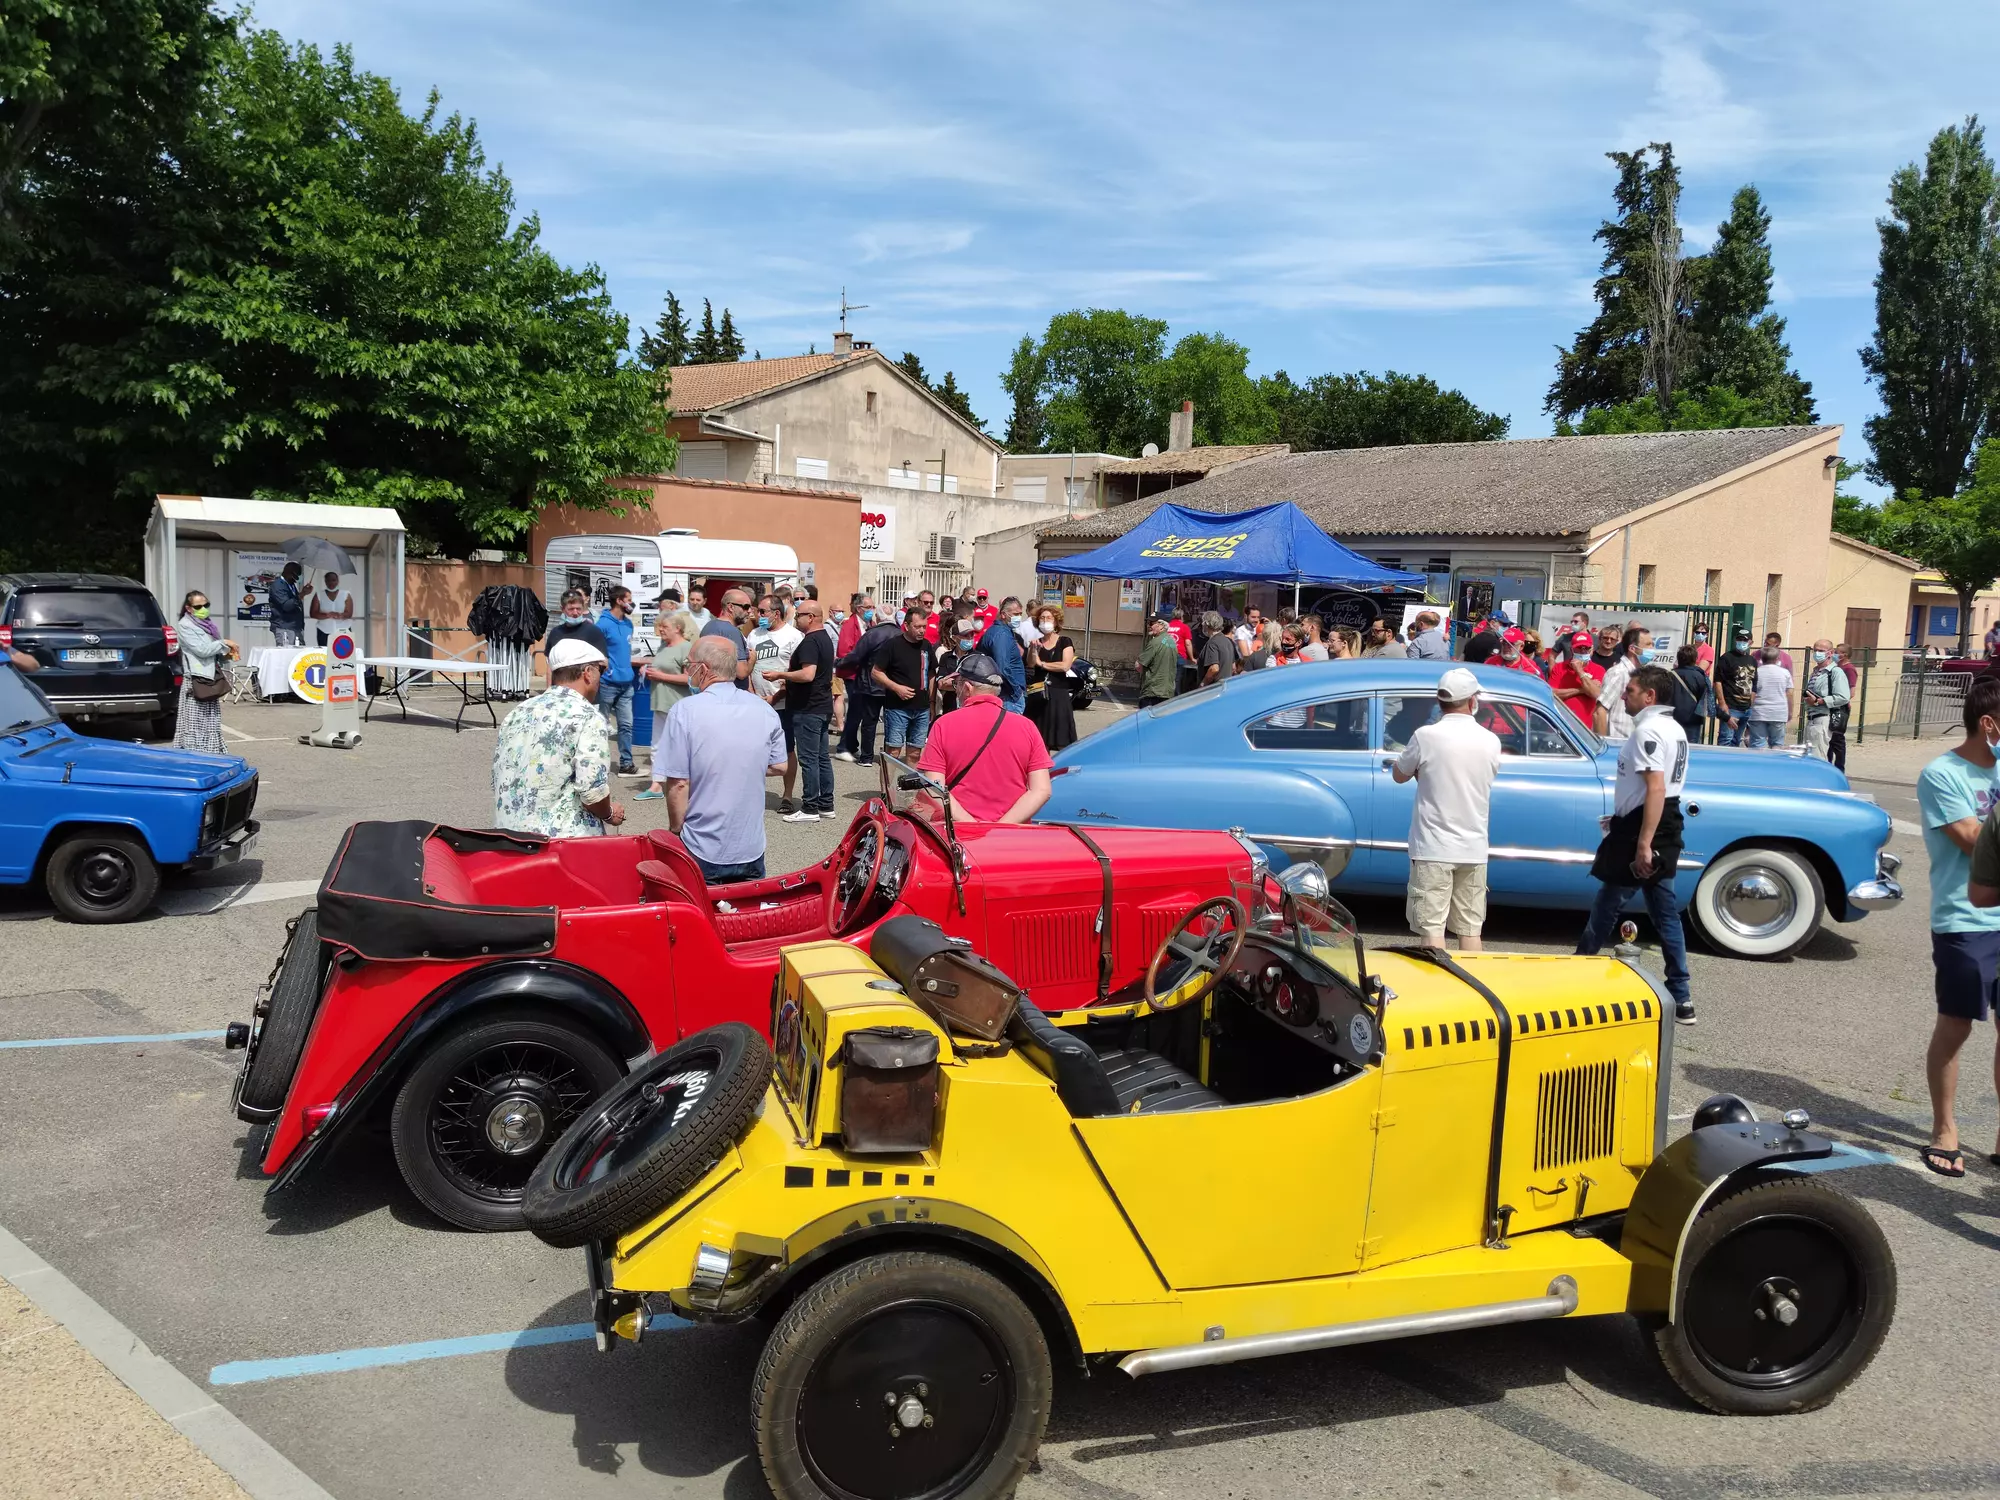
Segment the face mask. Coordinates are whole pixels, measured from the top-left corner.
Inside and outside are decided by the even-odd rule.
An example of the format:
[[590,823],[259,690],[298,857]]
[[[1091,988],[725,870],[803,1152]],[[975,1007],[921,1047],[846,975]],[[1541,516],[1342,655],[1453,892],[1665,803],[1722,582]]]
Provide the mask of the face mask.
[[207,605],[192,610],[194,617],[206,620],[210,615],[210,609]]
[[1813,660],[1817,663],[1824,663],[1827,659],[1827,652],[1815,650],[1813,654]]
[[845,619],[845,612],[836,610],[831,613],[829,617],[831,623],[839,624]]
[[1054,628],[1054,620],[1046,617],[1038,622],[1038,627],[1045,633],[1051,632]]
[[1650,664],[1654,662],[1659,654],[1654,648],[1648,647],[1640,649],[1640,660],[1642,664]]
[[759,616],[757,623],[758,628],[766,630],[770,629],[771,622],[769,616]]
[[872,623],[876,617],[876,612],[872,609],[864,609],[862,612],[862,617],[864,621]]
[[1693,638],[1696,643],[1702,644],[1707,642],[1708,636],[1706,631],[1696,631]]

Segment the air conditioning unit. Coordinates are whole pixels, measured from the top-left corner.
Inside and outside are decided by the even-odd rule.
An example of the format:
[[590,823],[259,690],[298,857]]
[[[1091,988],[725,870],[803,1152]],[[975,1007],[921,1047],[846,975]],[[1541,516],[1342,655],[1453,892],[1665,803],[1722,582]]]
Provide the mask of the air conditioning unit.
[[957,565],[960,559],[960,537],[954,534],[940,533],[930,533],[926,561],[931,564]]

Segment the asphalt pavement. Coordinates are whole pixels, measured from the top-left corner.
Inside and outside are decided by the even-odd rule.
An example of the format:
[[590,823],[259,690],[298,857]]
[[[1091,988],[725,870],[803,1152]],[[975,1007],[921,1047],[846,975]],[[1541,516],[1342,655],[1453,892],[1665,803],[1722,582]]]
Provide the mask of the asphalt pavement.
[[[297,706],[229,705],[228,739],[263,771],[260,847],[238,870],[170,884],[157,914],[123,928],[72,927],[31,896],[0,896],[0,1222],[339,1500],[397,1496],[763,1495],[746,1408],[761,1329],[670,1326],[638,1348],[598,1356],[579,1326],[586,1315],[581,1260],[523,1236],[474,1236],[441,1228],[402,1189],[384,1144],[359,1141],[302,1193],[268,1201],[227,1103],[235,1060],[214,1034],[247,1010],[344,826],[362,816],[487,823],[492,733],[418,720],[372,724],[356,751],[314,750],[295,741],[316,715]],[[1913,1166],[1928,1114],[1920,1058],[1932,1015],[1923,854],[1908,789],[1934,742],[1858,746],[1850,771],[1895,816],[1909,897],[1902,909],[1826,930],[1794,960],[1761,964],[1694,955],[1700,1025],[1677,1035],[1672,1112],[1726,1088],[1767,1109],[1802,1105],[1822,1127],[1897,1158],[1840,1178],[1881,1220],[1900,1266],[1901,1306],[1887,1345],[1863,1379],[1824,1412],[1775,1420],[1723,1419],[1691,1408],[1651,1359],[1636,1323],[1620,1318],[1531,1325],[1132,1380],[1116,1373],[1060,1380],[1043,1461],[1023,1495],[1208,1500],[1238,1496],[1999,1494],[2000,1172],[1983,1161],[2000,1126],[1979,1034],[1963,1088],[1969,1176],[1950,1184]],[[1566,951],[1579,925],[1575,915],[1494,911],[1487,938],[1496,949]],[[772,870],[811,863],[835,847],[845,822],[789,825],[770,819]],[[1355,910],[1368,934],[1402,939],[1396,904],[1362,900]],[[841,807],[850,810],[874,787],[874,773],[837,766]],[[663,803],[632,803],[634,827],[664,825]],[[1110,720],[1100,707],[1079,717],[1087,731]]]

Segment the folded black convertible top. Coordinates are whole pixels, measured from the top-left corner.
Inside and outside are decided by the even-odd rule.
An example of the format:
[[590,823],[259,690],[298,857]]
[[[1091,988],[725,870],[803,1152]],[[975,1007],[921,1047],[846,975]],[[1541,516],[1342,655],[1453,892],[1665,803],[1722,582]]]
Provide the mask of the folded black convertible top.
[[556,933],[557,907],[470,906],[441,899],[429,891],[424,878],[425,842],[434,836],[457,854],[497,850],[535,851],[545,847],[548,840],[503,832],[466,830],[416,820],[363,822],[350,826],[330,864],[317,894],[320,938],[373,960],[454,960],[494,955],[542,954],[552,949]]

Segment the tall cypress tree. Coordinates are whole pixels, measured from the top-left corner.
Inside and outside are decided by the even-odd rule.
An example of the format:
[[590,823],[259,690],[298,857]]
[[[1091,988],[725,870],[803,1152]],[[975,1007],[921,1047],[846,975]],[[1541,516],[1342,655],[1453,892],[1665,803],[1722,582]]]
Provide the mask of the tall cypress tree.
[[719,338],[710,300],[704,297],[702,322],[694,337],[688,362],[695,364],[706,364],[718,362],[720,358],[720,347]]
[[656,372],[666,370],[689,362],[691,347],[690,331],[679,300],[670,290],[666,297],[666,306],[653,331],[642,332],[637,351],[640,362]]
[[1673,341],[1687,319],[1687,297],[1682,270],[1677,212],[1681,186],[1670,143],[1654,143],[1639,151],[1606,153],[1619,169],[1613,198],[1617,217],[1603,221],[1594,236],[1605,248],[1595,289],[1599,313],[1559,355],[1558,370],[1545,399],[1545,409],[1564,421],[1590,409],[1616,406],[1664,390],[1670,396],[1675,379]]
[[2000,430],[2000,185],[1976,116],[1947,129],[1933,137],[1924,166],[1906,165],[1890,179],[1889,217],[1877,221],[1880,242],[1875,339],[1859,353],[1864,368],[1878,389],[1884,410],[1864,426],[1874,456],[1867,473],[1900,496],[1912,491],[1923,498],[1952,496],[1964,483],[1980,440]]
[[1747,184],[1738,190],[1708,255],[1690,263],[1694,305],[1688,331],[1688,356],[1681,381],[1691,395],[1719,386],[1734,391],[1774,425],[1808,424],[1818,420],[1809,384],[1791,369],[1791,352],[1785,340],[1786,320],[1769,311],[1772,259],[1768,236],[1771,220],[1756,187]]
[[717,334],[717,362],[734,362],[742,359],[746,351],[746,346],[734,324],[730,310],[725,306]]

